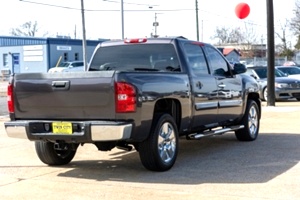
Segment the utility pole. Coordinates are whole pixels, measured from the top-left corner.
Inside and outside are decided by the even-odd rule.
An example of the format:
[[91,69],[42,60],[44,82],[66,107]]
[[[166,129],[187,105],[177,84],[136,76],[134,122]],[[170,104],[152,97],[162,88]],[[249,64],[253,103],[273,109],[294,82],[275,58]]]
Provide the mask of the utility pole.
[[197,37],[197,41],[199,41],[199,26],[198,11],[198,0],[195,0],[195,4],[196,18],[196,27]]
[[87,58],[86,43],[86,36],[85,23],[84,8],[84,0],[81,0],[81,6],[82,22],[82,31],[83,37],[82,41],[83,51],[83,56],[84,68],[86,72],[87,70]]
[[121,0],[121,24],[122,28],[121,26],[122,30],[122,40],[124,40],[124,4],[123,0]]
[[158,37],[157,32],[157,26],[159,26],[159,23],[157,21],[157,14],[158,14],[160,13],[155,13],[155,22],[154,20],[153,25],[155,29],[153,37],[157,38]]
[[273,0],[267,0],[267,5],[266,3],[267,11],[267,61],[268,65],[267,82],[267,106],[275,106],[275,54],[274,35],[274,15],[273,4]]

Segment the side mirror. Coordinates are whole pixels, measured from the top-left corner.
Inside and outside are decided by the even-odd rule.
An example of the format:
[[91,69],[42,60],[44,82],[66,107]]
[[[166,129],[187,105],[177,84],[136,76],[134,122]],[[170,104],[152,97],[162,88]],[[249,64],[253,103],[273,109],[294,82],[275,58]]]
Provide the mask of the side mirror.
[[240,63],[235,63],[233,67],[233,74],[238,74],[245,73],[247,70],[246,66],[244,64]]
[[249,75],[255,79],[257,79],[257,77],[253,74]]

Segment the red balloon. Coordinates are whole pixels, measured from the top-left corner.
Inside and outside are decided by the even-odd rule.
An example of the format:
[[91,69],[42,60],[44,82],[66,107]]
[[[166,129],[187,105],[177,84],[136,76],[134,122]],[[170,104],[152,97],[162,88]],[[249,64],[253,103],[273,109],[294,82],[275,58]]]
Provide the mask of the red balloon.
[[246,18],[249,14],[250,12],[250,8],[248,4],[246,3],[240,3],[236,6],[235,10],[236,16],[241,19],[242,19]]

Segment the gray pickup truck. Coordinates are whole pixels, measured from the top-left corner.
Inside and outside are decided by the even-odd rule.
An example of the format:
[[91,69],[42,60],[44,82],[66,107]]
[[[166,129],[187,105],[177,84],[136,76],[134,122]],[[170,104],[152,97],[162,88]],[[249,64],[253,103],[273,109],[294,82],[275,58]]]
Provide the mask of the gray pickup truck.
[[28,139],[35,142],[36,153],[41,161],[48,165],[62,165],[70,163],[74,157],[78,146],[87,143],[94,144],[100,151],[108,151],[116,147],[127,150],[135,149],[139,154],[141,162],[146,169],[154,171],[167,171],[175,164],[179,147],[179,137],[184,137],[189,140],[194,140],[209,136],[218,135],[228,132],[234,132],[237,139],[241,141],[253,141],[258,137],[261,114],[261,103],[259,99],[259,87],[255,79],[245,74],[246,68],[243,64],[237,64],[231,65],[218,50],[210,44],[194,41],[181,37],[169,38],[127,39],[123,41],[109,41],[99,44],[94,51],[88,67],[88,71],[64,73],[34,73],[14,74],[11,78],[8,87],[8,106],[10,117],[10,121],[5,122],[6,131],[9,137]]

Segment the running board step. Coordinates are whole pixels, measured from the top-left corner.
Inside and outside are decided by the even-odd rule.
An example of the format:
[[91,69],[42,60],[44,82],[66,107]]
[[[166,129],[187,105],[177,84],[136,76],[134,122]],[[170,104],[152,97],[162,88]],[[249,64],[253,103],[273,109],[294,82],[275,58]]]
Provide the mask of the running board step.
[[187,139],[199,139],[205,137],[216,135],[220,135],[227,132],[236,130],[244,128],[244,125],[238,125],[236,126],[232,126],[220,129],[208,131],[206,132],[196,133],[188,135],[187,134]]

